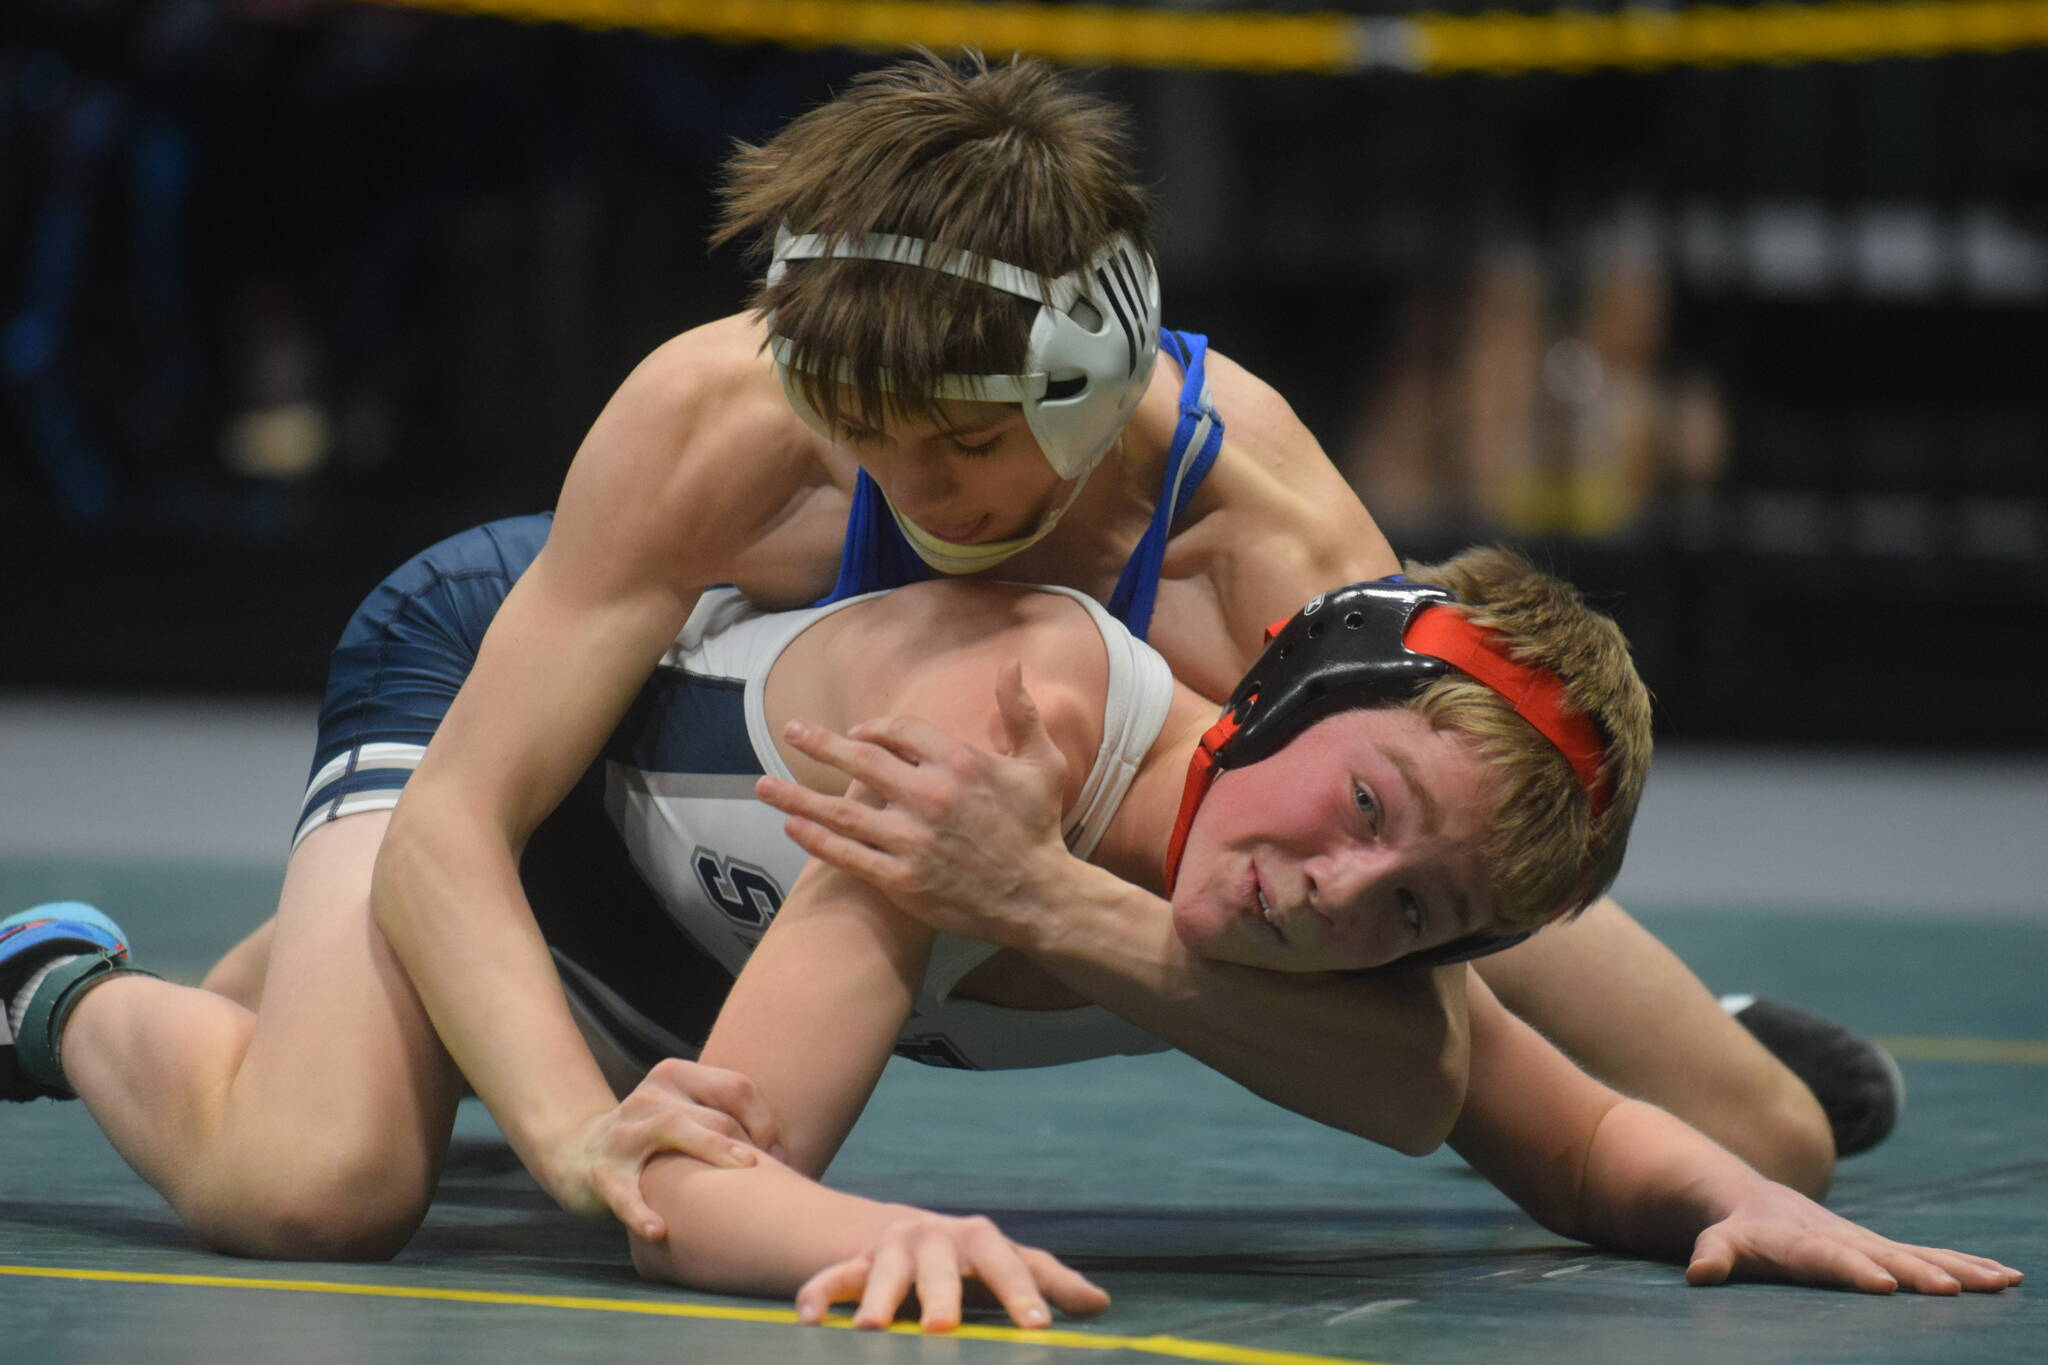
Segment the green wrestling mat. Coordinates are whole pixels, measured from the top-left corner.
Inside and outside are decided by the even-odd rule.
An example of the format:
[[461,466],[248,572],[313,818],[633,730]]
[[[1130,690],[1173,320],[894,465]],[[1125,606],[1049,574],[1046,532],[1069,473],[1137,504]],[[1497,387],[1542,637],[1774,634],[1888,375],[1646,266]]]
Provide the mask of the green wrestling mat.
[[[1938,920],[1637,904],[1638,912],[1713,984],[1793,999],[1893,1039],[1912,1092],[1905,1125],[1883,1148],[1842,1168],[1832,1206],[1896,1238],[1976,1249],[2033,1272],[2036,1282],[1998,1296],[1876,1298],[1772,1286],[1687,1290],[1676,1267],[1592,1252],[1544,1233],[1447,1153],[1410,1161],[1284,1114],[1181,1057],[1123,1059],[1026,1074],[957,1074],[895,1061],[833,1180],[865,1194],[993,1215],[1011,1234],[1068,1256],[1116,1298],[1102,1319],[1019,1333],[985,1312],[950,1340],[798,1328],[782,1304],[687,1293],[638,1281],[617,1231],[560,1215],[524,1176],[475,1102],[466,1103],[450,1165],[426,1228],[396,1262],[370,1266],[246,1262],[208,1254],[118,1160],[78,1105],[39,1104],[0,1111],[0,1358],[8,1362],[431,1361],[955,1362],[1006,1365],[1183,1360],[1269,1365],[1306,1361],[1584,1365],[1588,1362],[2007,1362],[2032,1358],[2048,1331],[2038,1278],[2048,1274],[2048,914]],[[269,906],[275,877],[244,868],[43,858],[0,859],[0,905],[71,895],[119,909],[151,965],[189,978]]]

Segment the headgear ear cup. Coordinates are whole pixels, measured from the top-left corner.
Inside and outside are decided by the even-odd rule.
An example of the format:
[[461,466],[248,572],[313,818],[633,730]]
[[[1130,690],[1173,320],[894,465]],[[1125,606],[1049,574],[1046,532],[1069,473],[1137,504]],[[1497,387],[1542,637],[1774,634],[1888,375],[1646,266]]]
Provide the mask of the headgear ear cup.
[[[767,278],[777,283],[791,261],[818,259],[879,260],[951,274],[1037,303],[1022,371],[1010,375],[950,375],[930,397],[1020,403],[1038,445],[1063,480],[1078,479],[1092,470],[1114,442],[1145,391],[1157,356],[1161,312],[1157,274],[1150,258],[1126,238],[1117,237],[1074,271],[1051,279],[1009,263],[922,239],[883,233],[794,235],[779,229]],[[771,344],[788,391],[794,349],[778,335]]]
[[1129,419],[1145,389],[1158,353],[1160,307],[1157,275],[1149,260],[1125,239],[1118,239],[1082,269],[1073,303],[1063,309],[1042,309],[1034,324],[1027,368],[1048,375],[1050,387],[1043,398],[1025,405],[1026,418],[1046,455],[1065,479],[1076,477],[1098,463]]

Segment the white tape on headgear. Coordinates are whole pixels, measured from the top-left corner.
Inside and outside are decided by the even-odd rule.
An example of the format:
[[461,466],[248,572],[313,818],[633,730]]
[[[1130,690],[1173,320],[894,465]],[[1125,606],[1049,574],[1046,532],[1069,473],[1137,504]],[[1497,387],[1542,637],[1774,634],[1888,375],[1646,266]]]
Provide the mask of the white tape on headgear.
[[[882,233],[793,235],[779,228],[766,282],[772,287],[792,260],[837,259],[875,260],[940,271],[1038,303],[1021,374],[946,375],[929,398],[1020,403],[1028,425],[1049,462],[1063,479],[1076,479],[1091,471],[1115,441],[1145,391],[1157,355],[1160,309],[1157,274],[1149,258],[1127,238],[1117,237],[1077,270],[1051,279],[1008,263],[923,239]],[[795,348],[779,334],[770,343],[791,403],[807,422],[829,438],[833,436],[790,379]],[[834,374],[845,383],[843,363]]]

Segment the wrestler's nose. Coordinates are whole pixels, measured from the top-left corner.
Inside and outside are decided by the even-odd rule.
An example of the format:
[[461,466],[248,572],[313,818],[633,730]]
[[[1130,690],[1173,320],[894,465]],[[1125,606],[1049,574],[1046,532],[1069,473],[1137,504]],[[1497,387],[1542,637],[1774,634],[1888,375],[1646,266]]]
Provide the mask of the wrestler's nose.
[[891,490],[891,500],[901,512],[915,520],[923,520],[946,507],[958,494],[959,483],[945,459],[911,456],[897,461],[896,475]]
[[1334,933],[1356,932],[1359,926],[1369,921],[1376,903],[1391,897],[1398,878],[1397,871],[1385,850],[1354,846],[1310,858],[1302,866],[1310,906],[1330,922]]

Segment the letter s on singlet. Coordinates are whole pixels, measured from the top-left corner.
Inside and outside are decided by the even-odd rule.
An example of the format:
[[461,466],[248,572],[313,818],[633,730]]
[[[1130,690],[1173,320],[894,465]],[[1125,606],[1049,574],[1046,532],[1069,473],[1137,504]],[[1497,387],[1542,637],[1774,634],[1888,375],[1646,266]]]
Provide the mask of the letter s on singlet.
[[694,869],[707,897],[736,926],[756,936],[766,928],[782,905],[784,898],[781,888],[760,868],[700,846],[691,855]]

